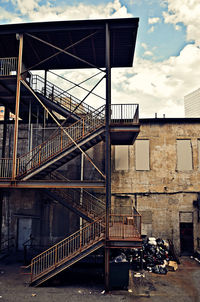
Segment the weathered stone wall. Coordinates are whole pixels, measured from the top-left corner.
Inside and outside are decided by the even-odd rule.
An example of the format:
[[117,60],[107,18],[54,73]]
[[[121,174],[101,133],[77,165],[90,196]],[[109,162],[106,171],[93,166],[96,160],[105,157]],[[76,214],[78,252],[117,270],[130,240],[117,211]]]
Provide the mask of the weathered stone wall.
[[[149,140],[149,151],[150,169],[146,171],[136,171],[135,145],[128,146],[129,165],[128,170],[115,171],[115,146],[112,147],[112,195],[129,196],[132,203],[142,215],[142,234],[151,236],[167,238],[171,239],[174,243],[176,250],[180,253],[180,223],[179,218],[180,212],[193,212],[194,242],[194,248],[197,249],[197,237],[199,237],[200,223],[198,223],[197,210],[193,205],[193,201],[197,199],[197,193],[200,192],[200,186],[199,182],[200,176],[199,157],[198,142],[200,130],[200,123],[185,120],[179,122],[175,120],[173,121],[156,120],[141,121],[141,126],[140,133],[137,139],[145,139]],[[177,171],[177,148],[176,139],[187,139],[191,140],[193,163],[192,171]],[[113,197],[112,201],[114,207],[118,202],[117,198]]]
[[[142,192],[146,193],[151,192],[167,193],[180,192],[196,192],[200,191],[199,181],[200,173],[200,168],[198,164],[198,140],[200,137],[199,133],[200,129],[200,124],[187,122],[179,124],[175,122],[158,124],[160,123],[149,122],[141,125],[140,133],[137,139],[149,139],[150,143],[150,171],[136,171],[135,166],[135,146],[128,146],[129,150],[129,167],[128,171],[123,171],[119,172],[114,170],[114,146],[112,152],[112,164],[113,168],[112,181],[112,188],[113,192]],[[176,139],[191,139],[193,159],[193,169],[190,171],[177,171]]]

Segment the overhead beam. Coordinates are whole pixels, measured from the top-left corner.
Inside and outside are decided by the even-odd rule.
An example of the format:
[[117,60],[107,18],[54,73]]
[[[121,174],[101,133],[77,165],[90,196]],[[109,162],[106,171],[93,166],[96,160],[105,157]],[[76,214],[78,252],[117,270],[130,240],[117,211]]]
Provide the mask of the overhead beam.
[[81,188],[88,189],[93,188],[104,189],[105,187],[105,182],[103,181],[93,181],[95,182],[89,181],[79,181],[81,180],[67,182],[65,181],[55,180],[51,180],[47,179],[49,180],[43,180],[15,181],[0,181],[0,188],[20,189],[25,188],[30,188],[28,189],[35,188],[45,188],[58,188],[56,189],[62,188],[60,189],[69,188],[74,188],[72,189]]
[[93,68],[95,68],[103,72],[106,72],[103,69],[99,68],[93,64],[75,55],[74,55],[71,53],[59,47],[48,42],[33,35],[26,33],[26,35],[43,43],[46,44],[46,45],[58,50],[63,53],[65,53],[65,54],[70,56],[79,61],[80,61],[85,64]]
[[[56,56],[57,56],[63,52],[61,51],[59,51],[54,54],[40,61],[34,65],[25,70],[23,73],[35,68],[36,67],[51,59]],[[77,41],[70,45],[69,45],[65,48],[64,49],[65,51],[77,45],[82,42],[91,37],[100,31],[96,31],[92,33],[93,34],[88,35],[80,40]]]

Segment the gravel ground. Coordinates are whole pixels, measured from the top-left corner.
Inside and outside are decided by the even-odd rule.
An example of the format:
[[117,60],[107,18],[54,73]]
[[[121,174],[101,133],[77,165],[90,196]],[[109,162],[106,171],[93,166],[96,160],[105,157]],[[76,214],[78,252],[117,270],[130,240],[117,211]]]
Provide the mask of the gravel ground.
[[87,270],[88,276],[87,278],[84,277],[85,273],[76,277],[76,275],[72,278],[69,273],[62,276],[62,280],[56,279],[45,287],[32,288],[28,286],[28,282],[29,276],[20,274],[20,263],[12,263],[0,262],[0,301],[19,302],[45,302],[49,301],[56,302],[77,302],[75,301],[83,302],[114,301],[112,302],[125,301],[135,301],[142,302],[146,301],[157,302],[200,302],[200,264],[194,260],[187,257],[183,257],[177,271],[175,272],[168,272],[167,275],[158,275],[146,272],[144,272],[144,277],[138,278],[134,277],[135,272],[129,271],[129,286],[128,290],[114,291],[108,294],[104,294],[104,286],[102,282],[102,278],[101,273],[95,275]]

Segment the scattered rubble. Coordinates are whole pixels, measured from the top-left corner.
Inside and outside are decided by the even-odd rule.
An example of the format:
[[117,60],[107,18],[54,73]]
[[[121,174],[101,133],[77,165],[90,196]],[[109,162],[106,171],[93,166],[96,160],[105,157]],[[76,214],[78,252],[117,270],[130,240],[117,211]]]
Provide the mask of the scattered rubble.
[[[174,256],[170,249],[170,245],[169,242],[160,238],[157,239],[153,237],[149,237],[144,240],[142,250],[143,256],[142,261],[143,269],[158,274],[167,274],[168,270],[174,271],[177,270],[178,266],[176,261],[174,261]],[[137,250],[134,250],[131,255],[131,261],[133,265],[133,269],[136,265],[136,268],[141,267],[141,251]],[[130,254],[129,257],[130,259]]]

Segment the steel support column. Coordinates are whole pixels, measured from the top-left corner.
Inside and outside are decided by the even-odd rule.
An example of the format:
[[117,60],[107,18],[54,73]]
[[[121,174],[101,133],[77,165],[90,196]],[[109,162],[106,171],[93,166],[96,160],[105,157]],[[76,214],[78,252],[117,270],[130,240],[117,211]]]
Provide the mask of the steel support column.
[[[110,215],[111,193],[111,156],[110,133],[110,129],[111,107],[111,74],[110,51],[110,31],[108,23],[106,23],[105,34],[105,39],[106,43],[105,47],[106,67],[106,104],[105,108],[106,112],[105,111],[106,117],[106,131],[105,136],[106,134],[105,147],[105,162],[106,182],[106,243],[108,239],[109,241],[109,221]],[[105,250],[105,287],[106,291],[109,291],[109,254],[110,252],[108,247],[106,247]]]
[[31,112],[32,108],[31,104],[31,100],[29,100],[29,112],[28,127],[28,152],[32,151],[31,150]]
[[23,35],[19,35],[16,37],[19,37],[19,46],[18,65],[17,78],[16,97],[15,116],[14,138],[13,147],[13,162],[12,175],[12,179],[15,179],[16,175],[17,154],[18,133],[18,129],[19,111],[20,96],[21,80],[22,63],[23,45]]
[[9,111],[8,107],[5,107],[4,112],[4,119],[3,134],[2,149],[2,158],[5,158],[6,156],[6,146],[7,130],[7,123],[9,119]]

